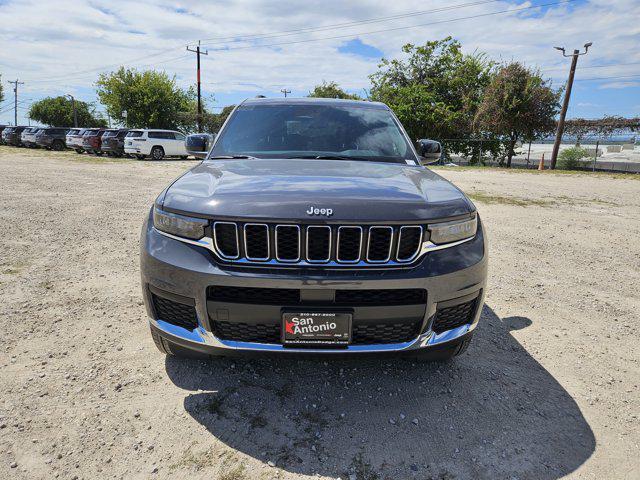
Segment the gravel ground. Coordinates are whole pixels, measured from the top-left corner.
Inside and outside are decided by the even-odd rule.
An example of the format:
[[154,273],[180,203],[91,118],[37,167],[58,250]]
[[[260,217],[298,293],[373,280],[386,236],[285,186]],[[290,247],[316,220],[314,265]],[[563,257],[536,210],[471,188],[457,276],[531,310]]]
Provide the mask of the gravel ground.
[[480,325],[468,353],[447,364],[420,364],[393,358],[359,360],[221,359],[205,362],[165,358],[155,348],[149,334],[139,286],[138,243],[140,225],[158,191],[194,161],[137,162],[100,160],[93,157],[0,147],[0,327],[3,339],[0,356],[0,478],[198,478],[230,480],[321,477],[351,479],[467,479],[637,478],[640,470],[640,420],[638,321],[640,298],[640,180],[627,178],[467,169],[438,169],[475,199],[489,232],[491,255],[490,286]]

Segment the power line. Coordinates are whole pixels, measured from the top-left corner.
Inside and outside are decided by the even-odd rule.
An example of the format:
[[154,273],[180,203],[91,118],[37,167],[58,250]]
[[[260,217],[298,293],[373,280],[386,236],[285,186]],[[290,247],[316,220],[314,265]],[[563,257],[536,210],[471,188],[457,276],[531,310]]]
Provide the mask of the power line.
[[594,81],[601,80],[620,79],[629,78],[640,77],[640,74],[634,74],[632,75],[614,76],[604,77],[600,77],[581,79],[577,79],[574,81]]
[[337,39],[350,38],[357,36],[370,35],[378,33],[384,33],[388,32],[435,25],[439,24],[450,23],[457,21],[473,19],[534,9],[538,9],[542,7],[571,3],[578,0],[563,0],[552,2],[530,6],[504,10],[455,18],[451,19],[436,21],[420,24],[397,27],[365,32],[354,33],[343,35],[339,35],[328,37],[266,44],[258,45],[252,45],[215,49],[213,50],[221,53],[230,51],[250,48],[252,49],[276,46],[297,44]]
[[[129,60],[118,63],[100,67],[96,68],[89,69],[82,71],[73,72],[68,75],[60,76],[47,79],[46,81],[56,81],[63,80],[69,77],[69,75],[74,76],[94,72],[96,72],[125,65],[126,64],[135,62],[156,56],[161,55],[169,51],[178,50],[176,49],[184,47],[180,46],[175,48],[165,49],[163,51]],[[34,80],[29,82],[31,83],[38,82],[38,80]]]
[[[414,25],[390,28],[344,35],[302,40],[274,43],[270,44],[232,47],[225,49],[216,49],[223,51],[251,48],[259,48],[345,38],[356,36],[373,34],[427,26],[509,13],[573,2],[577,0],[562,0],[543,4],[504,10]],[[390,16],[313,28],[293,30],[241,37],[226,37],[235,40],[265,38],[310,32],[327,30],[368,23],[376,23],[410,16],[421,15],[485,4],[494,3],[500,0],[486,0],[449,6],[427,11],[414,12]],[[79,71],[56,77],[38,80],[30,80],[29,83],[37,83],[41,84],[56,83],[66,80],[79,80],[84,79],[86,74],[106,70],[163,54],[182,47],[171,48],[152,54],[127,60],[120,63]],[[141,65],[140,67],[156,65],[184,58],[188,55],[183,55],[147,65]],[[216,37],[217,41],[225,37]]]
[[639,65],[640,65],[640,62],[628,62],[626,63],[619,63],[603,65],[594,65],[586,66],[579,68],[582,69],[603,68],[615,66]]
[[[619,63],[592,65],[577,67],[577,70],[583,70],[597,68],[603,68],[623,66],[636,65],[640,65],[640,62],[621,62]],[[547,71],[560,70],[564,68],[561,66],[555,65],[553,66],[543,66],[537,67]]]
[[[48,79],[34,80],[28,81],[31,83],[45,84],[54,83],[58,83],[62,81],[69,80],[81,80],[94,77],[96,73],[101,73],[100,70],[107,70],[113,66],[108,66],[102,68],[95,72],[90,74],[85,74],[78,76],[74,74],[67,77],[61,77],[58,79]],[[183,54],[179,56],[173,57],[160,61],[147,64],[137,65],[138,68],[142,67],[153,66],[171,62],[177,60],[186,58],[190,55],[186,54]],[[123,66],[127,63],[132,63],[130,62],[125,62],[118,66]]]
[[365,24],[378,23],[409,17],[421,16],[428,14],[474,6],[495,3],[502,0],[486,0],[454,5],[428,10],[418,11],[368,19],[327,25],[319,27],[312,27],[259,34],[241,36],[215,37],[201,40],[205,42],[214,41],[208,45],[226,44],[232,41],[235,42],[295,35],[302,33],[308,33],[331,30],[341,28],[346,28]]
[[[495,3],[501,0],[485,0],[460,4],[423,11],[413,12],[357,21],[329,25],[321,27],[315,27],[262,34],[251,35],[238,37],[216,37],[203,40],[229,40],[238,41],[294,35],[309,32],[323,31],[363,24],[383,22],[413,16],[417,16],[491,3]],[[30,83],[55,83],[67,79],[82,79],[86,78],[83,74],[101,71],[155,56],[174,50],[176,48],[172,48],[161,52],[125,61],[121,63],[70,73],[71,74],[40,80],[31,80]],[[180,56],[161,62],[157,62],[151,65],[163,63],[184,57]],[[576,0],[566,0],[560,3],[570,2]],[[217,42],[212,45],[220,44],[223,42]]]

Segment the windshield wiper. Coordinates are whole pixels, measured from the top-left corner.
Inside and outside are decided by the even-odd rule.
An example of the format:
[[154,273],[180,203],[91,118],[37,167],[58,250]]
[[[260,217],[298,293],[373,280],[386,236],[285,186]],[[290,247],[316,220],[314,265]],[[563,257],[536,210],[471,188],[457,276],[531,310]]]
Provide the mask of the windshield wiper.
[[210,159],[256,159],[259,157],[256,157],[248,155],[215,155],[217,156],[212,156],[208,158]]
[[336,155],[298,155],[296,156],[284,157],[290,159],[319,159],[340,160],[366,160],[366,157],[358,156]]

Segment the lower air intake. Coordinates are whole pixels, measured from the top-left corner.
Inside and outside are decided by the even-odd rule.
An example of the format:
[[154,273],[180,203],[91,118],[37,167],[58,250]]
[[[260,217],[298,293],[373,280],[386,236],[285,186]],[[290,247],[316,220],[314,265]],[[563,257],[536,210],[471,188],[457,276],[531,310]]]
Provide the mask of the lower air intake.
[[179,303],[153,294],[152,297],[154,307],[157,319],[162,320],[171,324],[191,330],[193,330],[198,326],[196,311],[194,306]]
[[477,299],[473,299],[473,300],[457,305],[441,308],[437,308],[434,320],[432,326],[432,330],[436,333],[441,333],[470,323],[473,321]]

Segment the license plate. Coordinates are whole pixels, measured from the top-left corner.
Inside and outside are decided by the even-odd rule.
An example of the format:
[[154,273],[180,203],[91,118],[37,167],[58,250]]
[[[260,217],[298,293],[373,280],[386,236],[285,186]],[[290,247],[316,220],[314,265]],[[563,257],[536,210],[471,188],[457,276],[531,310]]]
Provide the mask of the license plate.
[[351,332],[352,314],[340,312],[284,312],[282,318],[282,341],[284,345],[330,345],[337,346],[346,345],[350,344]]

